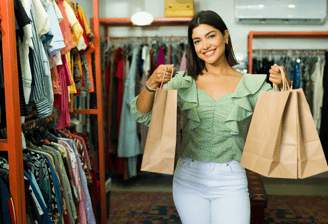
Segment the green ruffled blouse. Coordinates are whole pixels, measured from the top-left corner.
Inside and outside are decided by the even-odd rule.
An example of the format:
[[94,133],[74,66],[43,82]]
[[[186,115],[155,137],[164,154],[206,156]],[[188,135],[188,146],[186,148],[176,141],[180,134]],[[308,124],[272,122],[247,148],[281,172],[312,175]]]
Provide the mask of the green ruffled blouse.
[[[216,101],[209,95],[205,92],[197,88],[196,83],[190,76],[184,75],[184,71],[177,73],[172,80],[172,88],[178,90],[178,105],[184,118],[183,125],[182,141],[179,154],[180,157],[187,157],[195,160],[216,162],[221,163],[233,160],[240,161],[246,139],[248,129],[257,100],[261,91],[273,91],[271,85],[266,82],[266,75],[258,75],[244,74],[234,92],[225,95]],[[151,112],[143,114],[138,111],[136,105],[137,97],[135,97],[130,110],[132,116],[136,121],[149,127],[151,116]],[[168,89],[169,82],[162,87]]]

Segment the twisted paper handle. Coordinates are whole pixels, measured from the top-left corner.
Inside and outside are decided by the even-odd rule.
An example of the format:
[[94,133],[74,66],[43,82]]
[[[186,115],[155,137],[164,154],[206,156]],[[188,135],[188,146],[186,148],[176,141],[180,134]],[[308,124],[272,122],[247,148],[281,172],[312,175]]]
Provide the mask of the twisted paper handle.
[[[165,71],[162,79],[161,88],[163,88],[164,77],[167,71],[167,67],[165,67]],[[171,76],[171,80],[170,78],[171,83],[170,84],[170,88],[167,89],[173,90],[172,89],[172,83],[173,73],[174,73],[172,68]]]
[[[282,80],[283,86],[281,90],[283,91],[287,91],[291,89],[291,85],[290,87],[287,81],[286,75],[284,71],[281,66],[278,66],[278,67],[280,71],[282,76]],[[273,84],[273,88],[277,91],[279,91],[278,85],[274,83]]]

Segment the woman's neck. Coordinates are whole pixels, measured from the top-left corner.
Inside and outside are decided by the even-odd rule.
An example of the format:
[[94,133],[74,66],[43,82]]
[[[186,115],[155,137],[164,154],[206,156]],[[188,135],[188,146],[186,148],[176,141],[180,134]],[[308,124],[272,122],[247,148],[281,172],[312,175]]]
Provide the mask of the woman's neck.
[[203,72],[204,74],[208,74],[216,76],[223,76],[228,75],[234,71],[234,69],[229,65],[227,61],[223,61],[222,63],[211,64],[205,63],[206,71],[204,68]]

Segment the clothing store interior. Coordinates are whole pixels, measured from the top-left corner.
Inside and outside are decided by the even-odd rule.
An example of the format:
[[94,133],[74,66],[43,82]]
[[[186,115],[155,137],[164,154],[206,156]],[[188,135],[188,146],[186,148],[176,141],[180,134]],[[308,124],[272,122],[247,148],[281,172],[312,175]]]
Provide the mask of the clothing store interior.
[[[150,120],[150,126],[138,123],[131,113],[136,104],[135,100],[141,91],[152,91],[146,82],[160,65],[173,65],[175,70],[171,77],[187,70],[190,54],[188,46],[188,27],[193,17],[201,11],[211,10],[218,14],[227,26],[234,54],[237,62],[232,68],[243,74],[267,76],[265,82],[271,84],[269,71],[273,65],[283,66],[285,74],[293,84],[290,88],[272,92],[277,97],[288,96],[284,102],[268,109],[282,108],[277,120],[262,123],[270,127],[263,128],[271,135],[275,145],[268,144],[266,152],[243,155],[241,164],[245,169],[250,200],[250,224],[297,223],[328,223],[328,62],[328,27],[327,16],[328,0],[294,0],[278,1],[236,0],[230,1],[200,0],[1,0],[0,5],[0,49],[0,224],[58,223],[62,224],[147,223],[182,223],[172,195],[175,171],[179,163],[179,154],[184,143],[193,139],[183,139],[183,133],[190,125],[187,111],[191,104],[172,104],[175,109],[172,116],[164,109],[168,103],[170,91],[180,100],[180,90],[162,89],[168,95],[160,113],[155,100],[153,111],[157,111],[157,120]],[[287,149],[285,144],[295,137],[293,146]],[[251,124],[248,133],[255,132]],[[157,89],[158,96],[163,83]],[[154,135],[158,143],[152,143]]]

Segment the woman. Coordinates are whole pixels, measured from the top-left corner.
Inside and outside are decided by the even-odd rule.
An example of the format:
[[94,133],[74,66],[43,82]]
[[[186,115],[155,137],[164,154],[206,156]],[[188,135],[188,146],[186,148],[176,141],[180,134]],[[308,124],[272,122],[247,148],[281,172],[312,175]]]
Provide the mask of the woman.
[[[231,67],[237,64],[234,55],[228,29],[219,15],[212,11],[203,11],[194,16],[190,24],[188,30],[187,71],[177,73],[171,82],[173,89],[178,89],[178,103],[184,118],[183,134],[178,163],[173,178],[173,199],[182,222],[186,224],[206,224],[210,223],[235,224],[250,224],[250,203],[245,168],[239,165],[251,117],[260,92],[265,91],[273,91],[272,87],[265,81],[267,75],[258,75],[242,74]],[[171,65],[163,65],[158,67],[150,77],[140,94],[134,99],[131,109],[131,114],[137,122],[149,125],[155,92],[163,78],[165,83],[170,80],[170,73],[176,69]],[[278,66],[274,65],[270,71],[270,81],[281,86],[282,80]],[[167,89],[169,83],[162,88]]]

